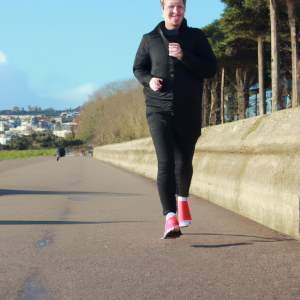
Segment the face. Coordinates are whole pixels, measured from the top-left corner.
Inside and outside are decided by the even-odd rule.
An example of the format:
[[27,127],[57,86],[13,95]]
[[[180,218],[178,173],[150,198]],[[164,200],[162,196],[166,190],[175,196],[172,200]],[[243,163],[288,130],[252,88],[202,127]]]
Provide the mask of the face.
[[184,5],[183,0],[166,0],[165,2],[165,6],[162,8],[163,12],[163,16],[165,20],[165,24],[166,28],[170,30],[174,29],[179,28],[182,22],[186,10]]

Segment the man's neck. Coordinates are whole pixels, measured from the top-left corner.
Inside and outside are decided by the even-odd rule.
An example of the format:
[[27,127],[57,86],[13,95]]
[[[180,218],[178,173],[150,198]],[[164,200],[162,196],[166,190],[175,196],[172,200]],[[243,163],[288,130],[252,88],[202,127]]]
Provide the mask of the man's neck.
[[168,36],[175,36],[179,34],[179,28],[175,28],[170,30],[171,29],[168,29],[165,25],[164,28],[164,33]]

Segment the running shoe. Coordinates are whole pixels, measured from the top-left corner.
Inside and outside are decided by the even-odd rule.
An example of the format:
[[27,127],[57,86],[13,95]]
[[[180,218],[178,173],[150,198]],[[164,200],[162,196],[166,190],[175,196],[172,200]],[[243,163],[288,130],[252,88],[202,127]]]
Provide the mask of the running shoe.
[[181,228],[188,227],[191,223],[191,221],[189,221],[183,220],[185,221],[180,221],[179,224],[180,229]]
[[180,228],[184,227],[188,227],[191,223],[191,216],[189,207],[188,202],[188,198],[186,197],[178,197],[177,206],[178,212],[179,226]]
[[160,238],[163,239],[172,239],[180,237],[182,234],[180,230],[178,221],[176,215],[175,215],[166,220],[165,227],[164,237]]

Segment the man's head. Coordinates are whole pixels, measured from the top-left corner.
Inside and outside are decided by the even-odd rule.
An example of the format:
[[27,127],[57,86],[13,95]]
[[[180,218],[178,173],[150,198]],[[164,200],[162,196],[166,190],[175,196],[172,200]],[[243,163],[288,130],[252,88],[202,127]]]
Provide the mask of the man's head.
[[186,0],[160,0],[162,6],[163,16],[165,20],[165,24],[166,28],[170,30],[174,29],[179,28],[182,22],[186,10],[185,5],[186,7]]
[[[161,5],[164,6],[167,1],[168,0],[160,0]],[[186,0],[183,0],[183,3],[186,8]]]

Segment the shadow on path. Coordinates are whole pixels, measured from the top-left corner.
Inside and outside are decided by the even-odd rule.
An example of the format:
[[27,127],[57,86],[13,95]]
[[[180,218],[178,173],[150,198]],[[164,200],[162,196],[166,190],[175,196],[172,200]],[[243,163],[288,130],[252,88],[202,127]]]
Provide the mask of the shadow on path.
[[101,224],[120,223],[140,223],[144,221],[115,221],[95,222],[90,222],[70,221],[27,221],[15,220],[17,221],[12,220],[9,220],[5,221],[0,221],[0,225],[75,225],[82,224],[80,225],[91,224]]
[[254,242],[272,242],[289,241],[295,241],[295,239],[289,237],[283,238],[272,238],[255,236],[243,235],[225,234],[220,234],[202,233],[186,233],[183,235],[193,235],[210,236],[222,236],[237,237],[254,238],[261,239]]
[[186,233],[183,235],[189,235],[196,236],[194,235],[205,236],[217,236],[240,237],[248,238],[250,242],[245,242],[229,244],[206,245],[192,245],[189,247],[196,248],[222,248],[236,246],[244,246],[251,245],[254,243],[271,243],[278,242],[295,241],[294,239],[290,238],[273,238],[254,236],[243,235],[225,234],[221,234],[201,233]]
[[54,298],[50,297],[48,291],[43,287],[41,283],[38,279],[37,277],[33,277],[29,278],[25,287],[21,290],[19,295],[17,299],[15,300],[49,300]]
[[123,193],[103,192],[90,192],[70,191],[42,191],[22,190],[16,190],[0,189],[0,196],[13,195],[75,195],[73,194],[80,195],[95,195],[116,196],[141,196],[141,194]]
[[228,244],[212,245],[191,245],[191,247],[196,248],[222,248],[226,247],[237,246],[252,245],[252,243],[236,243],[234,244]]

